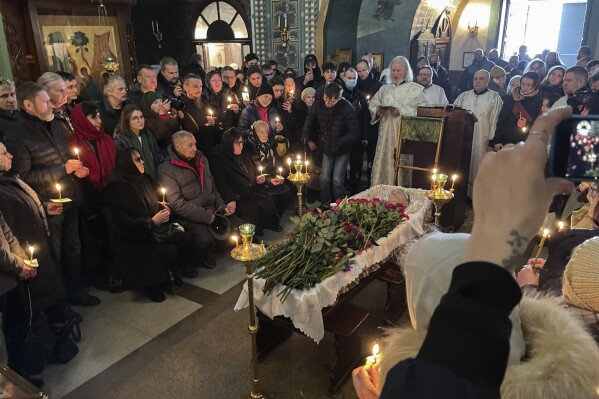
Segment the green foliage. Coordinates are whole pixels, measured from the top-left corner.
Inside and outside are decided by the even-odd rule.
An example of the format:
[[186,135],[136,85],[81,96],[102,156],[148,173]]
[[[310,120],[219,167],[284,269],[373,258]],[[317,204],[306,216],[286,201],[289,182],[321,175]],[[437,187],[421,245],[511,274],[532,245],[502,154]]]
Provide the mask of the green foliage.
[[289,234],[284,243],[271,246],[264,257],[256,264],[255,276],[266,280],[263,290],[266,294],[271,294],[274,288],[280,285],[285,287],[279,294],[283,302],[294,289],[308,289],[340,271],[351,271],[351,258],[363,250],[370,248],[379,238],[387,236],[395,227],[407,217],[402,206],[388,203],[377,199],[371,200],[350,200],[346,198],[327,212],[304,213],[301,218],[296,216],[291,219],[295,224],[293,231]]

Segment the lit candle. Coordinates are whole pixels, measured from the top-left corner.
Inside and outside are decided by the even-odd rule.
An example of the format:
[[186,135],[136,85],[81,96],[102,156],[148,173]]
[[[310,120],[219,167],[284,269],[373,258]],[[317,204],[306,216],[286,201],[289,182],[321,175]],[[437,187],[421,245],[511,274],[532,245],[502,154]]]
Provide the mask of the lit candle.
[[549,235],[549,231],[548,229],[544,229],[543,233],[539,246],[538,250],[535,257],[535,262],[534,260],[533,266],[536,265],[537,262],[536,262],[540,255],[543,247],[546,240]]
[[74,149],[74,153],[76,154],[78,160],[80,160],[79,150],[76,146]]
[[370,95],[367,95],[366,97],[366,101],[369,101],[370,99]]
[[33,261],[34,251],[34,247],[31,245],[29,245],[28,249],[30,253],[30,259],[29,259],[31,263]]
[[558,225],[559,227],[558,232],[560,232],[564,229],[565,225],[566,224],[562,221],[559,221]]
[[230,96],[226,99],[228,99],[228,102],[227,109],[230,109],[232,101],[232,98]]
[[368,356],[366,362],[366,364],[370,364],[374,365],[377,363],[377,359],[380,355],[379,354],[379,346],[378,344],[374,344],[372,350],[372,356]]
[[260,165],[258,169],[259,169],[260,176],[259,177],[262,175],[263,171],[263,167],[261,166]]
[[293,100],[294,96],[294,91],[292,88],[290,91],[290,96]]
[[277,125],[280,121],[279,117],[276,117],[275,120],[275,121]]
[[161,187],[162,197],[162,202],[165,202],[165,198],[166,190],[164,187]]
[[296,158],[299,162],[301,159],[301,155],[298,154],[297,156],[296,154]]
[[238,247],[239,243],[238,242],[238,237],[235,235],[234,235],[231,237],[234,242],[235,242],[235,246]]
[[55,187],[59,194],[59,199],[62,199],[61,194],[61,185],[58,183],[57,182]]
[[282,172],[283,168],[281,167],[278,168],[279,176],[281,179],[282,177]]
[[249,102],[249,95],[247,87],[244,87],[244,91],[242,93],[242,98],[243,102]]
[[[435,182],[436,184],[436,174],[434,174],[432,175],[431,190],[434,190],[436,185]],[[436,172],[436,169],[435,170]]]
[[436,175],[438,170],[436,169],[438,168],[434,168],[433,170],[433,174]]
[[307,159],[304,163],[306,168],[306,173],[308,173],[309,160],[308,162]]
[[453,192],[454,190],[454,185],[456,180],[458,176],[455,173],[452,177],[452,183],[450,191]]
[[210,117],[213,117],[213,112],[210,108],[208,111],[209,111]]
[[287,161],[289,168],[289,173],[292,174],[291,166],[292,160],[291,162],[291,157],[290,159],[288,156]]

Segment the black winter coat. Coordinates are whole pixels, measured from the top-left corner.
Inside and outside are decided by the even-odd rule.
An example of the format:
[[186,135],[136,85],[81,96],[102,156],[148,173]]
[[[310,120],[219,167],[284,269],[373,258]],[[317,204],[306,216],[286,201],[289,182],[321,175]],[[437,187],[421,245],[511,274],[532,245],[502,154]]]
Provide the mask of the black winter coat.
[[154,224],[151,218],[155,215],[150,215],[142,197],[133,186],[114,174],[109,184],[102,193],[105,215],[110,234],[111,245],[114,255],[114,263],[116,270],[121,273],[125,286],[129,289],[142,289],[151,285],[169,281],[169,277],[157,249],[157,244],[152,235]]
[[[251,132],[251,127],[254,122],[260,120],[258,112],[256,108],[255,101],[249,103],[247,107],[242,111],[239,120],[238,127],[246,138]],[[287,137],[287,133],[284,125],[281,132],[277,133],[275,128],[276,122],[276,118],[280,118],[279,113],[274,105],[271,103],[268,109],[268,114],[269,134],[269,138],[273,138],[277,134],[283,135]],[[280,120],[282,124],[282,119],[280,119]]]
[[4,141],[4,137],[8,131],[12,129],[14,125],[17,121],[19,117],[19,111],[13,111],[11,112],[3,110],[0,110],[0,141]]
[[101,118],[103,127],[106,132],[107,133],[112,136],[119,123],[121,112],[125,105],[132,104],[131,100],[125,100],[122,105],[120,109],[116,110],[111,106],[106,96],[103,96],[103,100],[96,103],[100,111]]
[[320,129],[320,140],[319,147],[322,147],[322,152],[329,156],[339,156],[349,153],[352,145],[357,142],[360,136],[358,121],[352,106],[346,99],[342,98],[331,108],[327,108],[323,99],[316,99],[309,111],[303,129],[303,139],[308,140],[311,132],[315,125]]
[[68,175],[64,166],[70,157],[66,138],[63,133],[57,130],[51,123],[45,122],[21,110],[21,117],[12,130],[5,136],[5,144],[9,152],[13,155],[12,166],[12,171],[19,174],[36,192],[44,202],[48,202],[51,198],[57,198],[58,194],[54,187],[57,182],[62,185],[62,196],[70,198],[74,201],[68,205],[79,205],[82,199],[82,190],[79,179],[73,174]]
[[249,154],[245,151],[239,156],[242,164],[243,168],[235,161],[232,155],[223,154],[220,147],[215,147],[210,160],[217,189],[226,203],[236,200],[236,216],[256,225],[256,230],[260,231],[264,228],[271,228],[279,225],[279,216],[273,200],[266,188],[265,184],[256,184],[256,178],[259,173]]
[[[521,141],[525,141],[529,130],[533,122],[526,123],[526,133],[517,124],[519,115],[515,114],[513,110],[516,102],[513,96],[509,95],[503,98],[503,105],[498,117],[495,138],[492,140],[493,144],[515,144]],[[526,97],[520,102],[524,108],[533,119],[533,121],[541,114],[542,96],[540,93],[532,97]]]
[[214,146],[221,142],[222,128],[217,123],[213,126],[206,126],[208,113],[208,109],[210,106],[203,97],[200,103],[183,96],[182,100],[185,105],[183,111],[184,117],[181,121],[182,129],[191,132],[196,139],[197,147],[202,153],[209,154],[212,150]]
[[4,214],[4,219],[24,249],[27,242],[35,246],[35,256],[40,266],[37,271],[37,277],[28,281],[31,292],[33,305],[36,310],[41,310],[52,304],[64,294],[64,290],[62,282],[62,275],[52,256],[47,232],[44,226],[42,216],[35,202],[16,182],[15,176],[9,172],[3,172],[0,176],[0,213]]

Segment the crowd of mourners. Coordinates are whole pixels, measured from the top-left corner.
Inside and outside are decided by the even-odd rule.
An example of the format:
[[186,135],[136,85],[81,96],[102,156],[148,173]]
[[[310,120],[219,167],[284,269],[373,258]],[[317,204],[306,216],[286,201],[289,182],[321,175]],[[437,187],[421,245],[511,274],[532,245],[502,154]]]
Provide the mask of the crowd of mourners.
[[[555,51],[529,58],[523,45],[519,55],[501,61],[496,50],[476,50],[473,64],[465,70],[458,87],[453,87],[438,55],[422,58],[412,67],[405,57],[395,57],[382,73],[373,68],[373,54],[365,53],[356,65],[325,62],[320,66],[315,55],[306,56],[302,71],[280,70],[273,60],[260,65],[256,54],[246,54],[242,70],[229,67],[203,69],[201,56],[194,53],[189,64],[182,67],[171,57],[163,57],[158,66],[140,65],[131,88],[120,75],[106,75],[101,83],[66,72],[45,72],[35,81],[18,84],[0,77],[0,254],[3,302],[3,324],[9,367],[41,386],[43,382],[31,377],[50,361],[66,362],[77,352],[76,337],[82,316],[70,306],[98,306],[100,299],[87,293],[89,286],[113,292],[136,290],[159,303],[182,286],[181,277],[197,278],[197,268],[216,268],[215,253],[229,248],[228,234],[246,221],[255,225],[257,238],[267,230],[281,232],[281,215],[295,203],[296,188],[286,179],[297,156],[313,176],[307,188],[308,201],[319,200],[324,211],[333,200],[362,190],[365,184],[395,184],[393,153],[397,139],[396,123],[399,116],[416,115],[417,106],[447,104],[453,100],[468,109],[467,93],[480,97],[490,91],[499,93],[490,100],[497,112],[478,115],[482,133],[475,133],[483,150],[498,151],[504,146],[524,140],[536,119],[550,108],[568,104],[578,113],[598,113],[599,61],[589,59],[588,47],[579,49],[579,65],[566,68]],[[28,340],[33,331],[47,325],[58,339],[44,360],[29,358],[38,349]],[[482,158],[474,156],[476,165],[471,166],[471,182]],[[595,228],[599,217],[589,210]]]

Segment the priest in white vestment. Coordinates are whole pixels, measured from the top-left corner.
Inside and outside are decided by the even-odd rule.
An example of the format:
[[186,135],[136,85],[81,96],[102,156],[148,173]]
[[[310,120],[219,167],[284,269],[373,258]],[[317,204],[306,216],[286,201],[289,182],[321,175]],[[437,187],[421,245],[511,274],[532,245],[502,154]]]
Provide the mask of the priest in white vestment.
[[489,72],[485,70],[479,70],[474,74],[473,83],[474,89],[461,93],[455,101],[454,104],[468,110],[472,111],[478,120],[474,126],[471,158],[468,182],[468,196],[471,197],[472,193],[472,186],[481,160],[489,146],[489,141],[494,138],[496,128],[497,120],[503,104],[501,97],[497,92],[488,89],[490,78]]
[[369,102],[369,109],[372,117],[371,124],[375,124],[380,119],[379,136],[372,169],[371,185],[385,184],[394,185],[394,151],[397,145],[399,116],[416,116],[416,107],[427,105],[423,87],[417,83],[413,82],[413,73],[406,58],[399,55],[391,61],[389,69],[391,82],[382,86]]
[[427,100],[427,105],[430,106],[446,105],[448,102],[445,92],[442,87],[439,86],[432,83],[433,79],[433,71],[431,65],[425,65],[417,69],[416,75],[416,79],[417,83],[423,86],[424,90],[424,94]]

